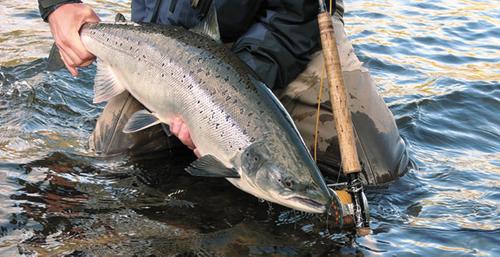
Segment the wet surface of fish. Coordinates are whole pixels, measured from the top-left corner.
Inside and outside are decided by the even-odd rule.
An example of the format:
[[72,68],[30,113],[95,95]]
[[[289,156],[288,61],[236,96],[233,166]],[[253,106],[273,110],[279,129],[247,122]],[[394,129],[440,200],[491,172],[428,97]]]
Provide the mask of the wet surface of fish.
[[193,175],[225,177],[237,187],[260,198],[303,211],[321,213],[330,202],[330,194],[320,173],[286,111],[270,91],[252,75],[252,71],[227,49],[210,38],[181,28],[169,26],[118,24],[88,24],[83,27],[81,34],[83,43],[99,60],[95,83],[95,102],[106,101],[126,90],[148,109],[134,113],[124,130],[128,132],[134,132],[161,123],[167,123],[179,116],[188,126],[194,143],[202,156],[187,169]]

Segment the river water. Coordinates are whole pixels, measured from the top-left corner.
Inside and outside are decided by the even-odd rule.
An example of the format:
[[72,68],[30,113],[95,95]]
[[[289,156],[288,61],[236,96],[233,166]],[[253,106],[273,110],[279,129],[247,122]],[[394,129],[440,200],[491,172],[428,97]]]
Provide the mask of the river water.
[[[322,219],[265,203],[236,189],[224,180],[193,178],[182,170],[191,156],[148,156],[135,160],[121,158],[107,159],[96,158],[86,150],[86,141],[102,108],[92,104],[92,83],[95,67],[83,70],[78,78],[72,78],[67,71],[45,72],[46,57],[52,42],[48,26],[40,20],[35,1],[17,0],[0,3],[0,163],[0,256],[234,256],[500,256],[500,86],[500,9],[497,1],[473,1],[469,0],[439,1],[420,0],[416,1],[360,0],[347,1],[346,29],[360,58],[370,70],[377,83],[379,91],[394,114],[401,132],[418,167],[386,188],[369,191],[373,233],[365,238],[353,238],[348,234],[328,229]],[[129,1],[85,1],[94,7],[103,20],[111,20],[117,10],[129,15]]]

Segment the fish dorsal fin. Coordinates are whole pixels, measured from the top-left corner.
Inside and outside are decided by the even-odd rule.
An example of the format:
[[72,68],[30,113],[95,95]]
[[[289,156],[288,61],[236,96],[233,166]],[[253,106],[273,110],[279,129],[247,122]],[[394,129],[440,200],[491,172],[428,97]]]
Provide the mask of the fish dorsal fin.
[[240,176],[234,168],[229,168],[225,166],[222,162],[212,155],[205,155],[191,163],[186,169],[188,173],[194,176],[214,177],[235,178],[239,178]]
[[94,81],[94,103],[99,103],[105,101],[107,101],[113,97],[123,92],[126,89],[120,85],[113,72],[111,68],[98,59],[97,62],[97,69]]
[[130,118],[123,128],[123,132],[126,133],[131,133],[146,129],[153,126],[161,123],[161,122],[156,115],[146,110],[141,110],[136,112],[130,117]]
[[190,29],[191,31],[201,35],[207,36],[220,43],[221,42],[218,22],[217,17],[217,15],[215,5],[213,0],[212,2],[206,16],[194,27]]

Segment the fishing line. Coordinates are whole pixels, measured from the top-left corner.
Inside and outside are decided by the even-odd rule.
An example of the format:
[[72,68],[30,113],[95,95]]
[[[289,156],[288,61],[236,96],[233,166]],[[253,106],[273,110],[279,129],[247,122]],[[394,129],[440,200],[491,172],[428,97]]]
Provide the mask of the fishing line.
[[314,146],[313,150],[314,160],[317,161],[317,146],[318,142],[319,122],[321,104],[321,100],[323,91],[323,83],[325,70],[325,66],[323,63],[320,78],[320,83],[318,95],[317,100],[317,104],[316,119],[315,123],[314,140]]

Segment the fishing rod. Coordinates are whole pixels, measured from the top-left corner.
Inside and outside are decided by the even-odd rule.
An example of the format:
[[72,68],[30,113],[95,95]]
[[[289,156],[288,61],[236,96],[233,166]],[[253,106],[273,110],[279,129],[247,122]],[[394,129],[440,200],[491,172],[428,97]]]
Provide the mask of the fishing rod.
[[[320,10],[318,16],[318,22],[329,88],[330,100],[331,103],[335,126],[337,132],[342,164],[343,173],[348,177],[348,182],[342,186],[350,195],[352,201],[353,211],[352,216],[357,235],[364,236],[370,234],[368,204],[364,192],[362,182],[359,175],[361,171],[361,167],[357,152],[351,116],[348,106],[346,93],[341,66],[331,15],[328,11],[324,0],[319,0]],[[330,9],[335,10],[335,3]],[[344,199],[349,196],[343,196]]]

